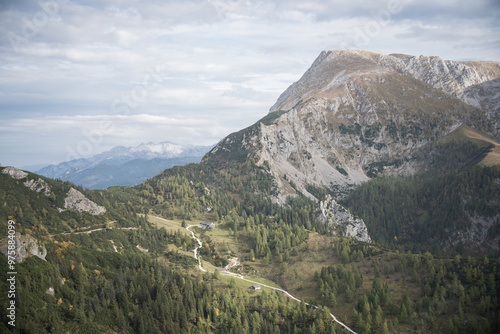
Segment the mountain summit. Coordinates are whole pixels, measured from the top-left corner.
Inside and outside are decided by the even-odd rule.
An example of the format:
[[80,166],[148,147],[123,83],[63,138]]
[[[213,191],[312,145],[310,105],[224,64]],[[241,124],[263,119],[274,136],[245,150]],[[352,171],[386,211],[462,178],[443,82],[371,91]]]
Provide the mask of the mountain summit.
[[467,133],[491,142],[497,151],[500,132],[500,64],[496,62],[461,62],[444,60],[438,57],[412,56],[398,54],[386,55],[356,50],[340,51],[323,51],[301,78],[287,89],[278,99],[267,116],[253,126],[225,138],[204,158],[205,162],[230,158],[249,159],[267,170],[276,182],[278,193],[274,200],[281,203],[298,192],[312,198],[310,187],[326,186],[340,198],[348,191],[378,175],[411,175],[431,167],[433,148],[449,136]]
[[435,56],[412,56],[400,54],[383,55],[366,51],[354,50],[345,50],[343,51],[323,51],[314,62],[310,69],[305,73],[299,81],[293,84],[280,96],[270,112],[278,110],[290,110],[298,103],[305,100],[345,89],[344,85],[362,78],[366,81],[377,78],[386,78],[397,74],[410,77],[427,84],[448,94],[458,98],[464,102],[482,109],[489,109],[497,118],[500,111],[500,79],[500,64],[496,62],[449,61]]
[[152,142],[132,147],[117,146],[108,151],[87,158],[73,160],[55,165],[51,165],[38,170],[37,173],[47,177],[59,179],[72,182],[90,189],[99,189],[111,186],[125,186],[136,185],[168,168],[181,165],[200,162],[202,157],[212,147],[206,146],[180,145],[169,142],[153,143]]

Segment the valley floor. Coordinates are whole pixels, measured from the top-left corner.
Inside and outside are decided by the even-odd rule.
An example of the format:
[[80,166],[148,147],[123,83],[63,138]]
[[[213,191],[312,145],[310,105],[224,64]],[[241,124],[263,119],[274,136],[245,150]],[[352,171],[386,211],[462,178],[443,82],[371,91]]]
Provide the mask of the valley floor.
[[[247,279],[243,275],[230,272],[231,271],[224,271],[219,274],[223,275],[228,276],[253,284],[257,285],[263,288],[266,288],[281,292],[293,300],[300,303],[304,302],[307,307],[311,305],[295,297],[287,291],[280,288],[274,287],[269,285],[263,284],[254,280]],[[193,251],[195,259],[197,260],[199,265],[199,269],[204,272],[208,271],[202,267],[202,262],[197,253],[198,249],[202,247],[202,243],[200,239],[197,238],[194,232],[189,229],[192,227],[197,227],[197,225],[190,225],[185,228],[191,233],[193,239],[197,240],[198,246]],[[347,330],[348,332],[357,334],[345,324],[341,322],[331,313],[330,314],[333,321],[341,326]],[[317,306],[313,306],[317,309],[320,308]]]

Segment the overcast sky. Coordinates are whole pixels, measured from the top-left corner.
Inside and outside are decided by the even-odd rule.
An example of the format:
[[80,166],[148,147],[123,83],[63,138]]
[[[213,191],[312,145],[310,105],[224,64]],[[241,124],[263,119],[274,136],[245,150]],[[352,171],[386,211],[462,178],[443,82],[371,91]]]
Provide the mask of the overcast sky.
[[230,133],[250,125],[266,114],[281,93],[303,74],[322,50],[357,48],[388,54],[397,52],[415,55],[436,55],[453,60],[500,60],[500,0],[389,0],[385,1],[343,0],[187,0],[0,0],[0,163],[19,167],[43,163],[55,163],[99,153],[118,145],[133,146],[142,143],[168,141],[184,144],[212,145]]

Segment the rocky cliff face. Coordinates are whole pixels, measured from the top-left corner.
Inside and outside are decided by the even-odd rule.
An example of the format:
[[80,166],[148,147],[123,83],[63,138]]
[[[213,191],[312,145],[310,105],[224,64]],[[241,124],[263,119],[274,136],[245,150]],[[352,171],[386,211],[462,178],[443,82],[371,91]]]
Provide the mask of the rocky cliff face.
[[349,190],[377,175],[410,175],[425,167],[425,161],[422,157],[437,141],[445,137],[463,124],[484,132],[495,138],[500,138],[499,93],[500,64],[493,62],[456,62],[443,60],[438,57],[415,57],[403,55],[384,55],[362,51],[350,50],[346,51],[323,51],[299,81],[293,84],[280,96],[267,117],[253,126],[223,140],[205,157],[205,161],[230,152],[242,152],[256,161],[257,165],[264,167],[275,179],[279,193],[274,200],[283,204],[287,196],[294,195],[298,191],[312,198],[307,186],[328,186],[340,199]]
[[500,64],[496,62],[461,62],[444,60],[439,57],[392,55],[402,60],[403,64],[399,66],[402,72],[406,72],[421,81],[429,84],[436,88],[441,89],[446,93],[456,97],[468,104],[479,108],[487,112],[488,119],[496,123],[495,130],[498,139],[498,122],[500,114]]
[[[439,57],[417,56],[412,56],[400,54],[383,55],[359,50],[349,50],[345,51],[323,51],[310,68],[299,81],[290,86],[280,97],[270,112],[281,109],[288,110],[309,95],[316,95],[320,91],[328,91],[336,88],[336,84],[347,81],[355,75],[360,75],[364,76],[377,73],[392,73],[411,77],[442,91],[447,94],[455,97],[468,104],[487,111],[487,116],[498,121],[500,110],[500,64],[496,62],[463,62],[444,60]],[[498,135],[498,125],[495,130]]]
[[343,207],[336,202],[330,195],[324,200],[319,202],[318,207],[319,218],[323,223],[328,225],[336,235],[339,235],[352,238],[360,241],[371,242],[371,239],[368,233],[366,225],[362,219],[354,216]]
[[[30,256],[36,256],[44,260],[47,254],[46,248],[38,243],[38,240],[33,237],[29,235],[21,235],[20,233],[16,233],[14,238],[16,250],[15,261],[18,262],[22,262],[26,258]],[[6,238],[0,241],[0,251],[7,256],[8,254],[8,242],[9,238]]]

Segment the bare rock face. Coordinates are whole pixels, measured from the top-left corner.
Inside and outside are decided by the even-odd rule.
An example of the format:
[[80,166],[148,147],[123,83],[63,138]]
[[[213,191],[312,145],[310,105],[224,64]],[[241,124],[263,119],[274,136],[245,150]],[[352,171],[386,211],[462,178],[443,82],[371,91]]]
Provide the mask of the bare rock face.
[[492,217],[485,217],[475,213],[472,214],[467,211],[468,220],[472,223],[464,230],[452,231],[447,241],[443,247],[445,251],[455,249],[460,244],[464,245],[467,248],[473,248],[481,247],[483,251],[495,250],[496,251],[500,250],[500,235],[492,233],[493,229],[500,221],[500,213]]
[[[51,189],[48,183],[39,177],[36,181],[33,179],[29,180],[29,179],[24,182],[25,186],[36,192],[43,192],[44,195],[48,197],[51,193]],[[7,167],[2,170],[2,174],[6,174],[17,180],[20,180],[28,177],[28,173],[18,169],[14,167]]]
[[37,181],[33,180],[35,179],[29,180],[28,180],[23,184],[27,187],[36,192],[43,192],[44,195],[48,197],[51,193],[51,189],[47,182],[40,178],[39,177]]
[[365,242],[371,242],[371,239],[368,233],[367,228],[363,220],[350,214],[345,208],[340,205],[329,195],[324,201],[320,201],[318,205],[319,219],[325,224],[326,224],[338,235],[346,237],[350,236],[354,239]]
[[[477,107],[483,110],[489,110],[488,115],[491,120],[497,119],[500,115],[500,64],[496,62],[491,62],[487,61],[479,62],[465,61],[463,62],[444,60],[439,57],[413,56],[407,56],[397,55],[403,62],[404,70],[417,79],[427,83],[436,88],[441,89],[448,94],[455,96],[466,103]],[[496,130],[498,136],[498,126]]]
[[[38,240],[31,236],[27,235],[22,236],[20,233],[16,233],[14,238],[15,242],[16,251],[15,260],[17,262],[22,262],[26,258],[30,256],[36,256],[44,260],[47,254],[47,249],[43,246],[38,244]],[[7,256],[8,254],[8,242],[9,238],[6,238],[0,241],[0,251]]]
[[255,125],[227,137],[205,156],[204,162],[226,158],[251,159],[256,165],[264,168],[275,180],[277,190],[274,201],[283,204],[288,196],[295,196],[299,192],[313,199],[313,195],[307,191],[310,186],[327,186],[339,200],[350,190],[378,175],[412,175],[426,166],[424,154],[429,148],[464,124],[498,139],[500,135],[500,64],[495,62],[463,62],[445,61],[438,57],[395,55],[385,55],[356,50],[323,51],[300,79],[289,87],[279,98],[266,117]]
[[392,73],[402,75],[408,75],[435,88],[441,89],[447,94],[457,96],[465,102],[469,101],[467,90],[472,87],[493,82],[498,82],[500,74],[500,63],[490,61],[452,61],[433,56],[414,56],[399,54],[384,55],[366,51],[356,50],[344,50],[340,51],[323,51],[299,81],[291,85],[278,99],[270,112],[283,109],[288,110],[294,107],[300,99],[311,95],[315,95],[319,92],[327,92],[337,89],[339,84],[347,81],[354,76],[358,75]]
[[19,180],[24,178],[28,176],[28,173],[25,172],[18,169],[14,167],[8,166],[10,167],[5,167],[2,171],[3,174],[5,174],[9,175],[13,178]]
[[75,210],[79,212],[88,212],[94,215],[98,215],[102,214],[106,212],[106,208],[98,205],[87,198],[83,194],[77,190],[72,187],[68,192],[67,196],[65,199],[65,209],[71,209]]

